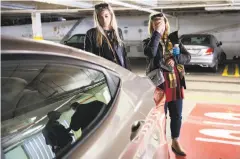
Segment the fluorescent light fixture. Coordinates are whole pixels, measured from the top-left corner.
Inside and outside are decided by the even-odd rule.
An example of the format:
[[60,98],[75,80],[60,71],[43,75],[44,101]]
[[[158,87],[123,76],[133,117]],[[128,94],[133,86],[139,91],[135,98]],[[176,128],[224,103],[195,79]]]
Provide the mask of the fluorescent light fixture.
[[21,9],[19,10],[24,9],[35,9],[35,6],[26,5],[18,4],[10,3],[2,2],[1,4],[1,8],[10,9]]
[[240,10],[240,6],[231,6],[227,7],[205,7],[205,10],[208,11],[219,11],[222,10],[220,11],[229,10]]
[[157,6],[157,0],[129,0],[130,2],[134,2],[140,4],[151,6],[154,7],[152,6]]
[[157,11],[145,8],[135,5],[119,1],[115,0],[104,0],[105,2],[113,4],[122,6],[135,9],[138,10],[147,12],[152,13],[158,12]]
[[89,3],[82,2],[78,2],[74,0],[66,0],[68,1],[64,0],[34,0],[32,1],[46,3],[52,4],[61,5],[72,7],[85,8],[89,8],[93,7],[93,4]]

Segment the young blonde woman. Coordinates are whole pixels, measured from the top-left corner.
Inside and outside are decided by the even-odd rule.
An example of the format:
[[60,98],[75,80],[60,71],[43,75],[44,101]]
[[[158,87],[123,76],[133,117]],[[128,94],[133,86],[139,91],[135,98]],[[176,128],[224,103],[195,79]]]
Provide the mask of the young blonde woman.
[[[181,43],[179,43],[177,32],[175,32],[169,35],[170,26],[166,17],[162,13],[158,13],[154,14],[151,14],[149,18],[149,30],[150,38],[148,38],[143,41],[144,45],[144,53],[147,57],[147,68],[146,73],[148,74],[157,70],[162,72],[162,76],[155,76],[162,79],[157,79],[162,82],[157,86],[164,90],[166,96],[165,111],[167,115],[167,109],[169,110],[169,114],[171,119],[170,127],[171,131],[172,143],[172,149],[175,154],[182,156],[187,156],[180,144],[178,140],[180,134],[182,115],[183,88],[186,88],[184,76],[184,69],[183,65],[189,62],[191,58],[190,54],[187,51]],[[179,44],[179,47],[172,48],[175,44]]]
[[87,31],[85,41],[85,45],[84,47],[86,51],[91,52],[97,55],[116,63],[125,68],[130,70],[130,65],[124,45],[123,40],[122,32],[120,28],[118,28],[118,27],[115,15],[112,8],[109,4],[105,3],[101,3],[96,5],[95,6],[94,17],[95,27]]

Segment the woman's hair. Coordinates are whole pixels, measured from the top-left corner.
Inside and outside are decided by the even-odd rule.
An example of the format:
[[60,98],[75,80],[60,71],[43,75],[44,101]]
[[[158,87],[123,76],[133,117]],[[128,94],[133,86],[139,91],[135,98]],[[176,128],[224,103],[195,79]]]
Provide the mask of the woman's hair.
[[[168,38],[168,36],[170,32],[170,26],[169,22],[167,18],[164,14],[162,14],[164,18],[165,24],[165,30],[162,37],[161,37],[164,42],[166,42],[166,41]],[[161,13],[154,13],[150,14],[149,18],[148,27],[148,31],[150,36],[151,36],[154,30],[153,27],[153,22],[152,18],[155,14],[156,15]],[[169,50],[172,49],[172,44],[170,41],[168,44],[168,48]]]
[[[95,5],[94,15],[93,15],[95,26],[97,29],[97,42],[98,46],[101,46],[102,44],[103,35],[106,39],[108,37],[106,36],[104,31],[101,25],[100,24],[98,16],[99,12],[100,13],[104,10],[108,10],[110,12],[111,16],[111,20],[110,24],[112,28],[114,31],[114,35],[119,45],[122,45],[123,41],[121,39],[119,34],[117,22],[116,17],[112,8],[109,4],[105,3],[102,3]],[[98,9],[99,8],[95,7],[99,5],[103,5],[108,7],[101,7]]]

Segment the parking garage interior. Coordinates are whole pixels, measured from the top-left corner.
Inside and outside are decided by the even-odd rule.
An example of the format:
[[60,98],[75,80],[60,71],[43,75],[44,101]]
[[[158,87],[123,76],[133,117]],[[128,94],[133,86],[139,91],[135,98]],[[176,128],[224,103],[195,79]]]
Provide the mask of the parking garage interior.
[[[27,1],[1,0],[1,36],[7,36],[15,38],[20,38],[31,39],[38,42],[44,41],[66,45],[78,49],[84,49],[84,36],[89,29],[94,27],[93,17],[94,5],[103,2],[107,2],[112,6],[117,18],[118,25],[121,29],[123,33],[124,43],[132,68],[132,72],[140,77],[146,78],[146,57],[144,53],[142,41],[148,37],[148,18],[150,13],[155,12],[160,12],[164,13],[170,22],[171,32],[178,31],[179,37],[186,35],[193,35],[198,38],[192,38],[192,43],[197,42],[202,39],[196,36],[206,36],[214,38],[221,53],[221,60],[214,65],[210,65],[194,62],[186,66],[186,80],[187,88],[184,93],[183,116],[182,114],[183,121],[180,140],[184,148],[188,154],[186,158],[191,159],[198,159],[202,158],[209,159],[217,158],[228,159],[240,159],[240,153],[240,88],[240,0],[201,0],[197,1],[183,0],[107,0],[100,1],[90,0],[54,0],[31,0]],[[50,152],[50,148],[42,146],[35,149],[33,145],[41,145],[44,141],[43,135],[39,135],[34,139],[26,141],[23,147],[30,154],[25,156],[19,147],[11,153],[8,149],[5,154],[5,157],[10,159],[17,158],[33,158],[54,158],[54,154]],[[167,130],[166,135],[168,143],[171,144],[170,124],[170,120],[167,116]],[[203,131],[210,128],[202,128],[202,121],[211,126],[216,125],[213,132]],[[104,102],[110,100],[108,95],[95,97]],[[170,159],[181,158],[170,152]],[[76,132],[74,137],[79,137],[80,132]],[[98,85],[93,91],[97,90],[102,86]],[[215,143],[223,143],[222,147]],[[188,49],[194,52],[193,48],[189,47]],[[89,95],[85,95],[84,98],[89,98]],[[202,120],[196,123],[196,119]],[[39,149],[45,149],[42,153]],[[209,121],[210,116],[214,118]],[[2,138],[2,142],[6,140]]]

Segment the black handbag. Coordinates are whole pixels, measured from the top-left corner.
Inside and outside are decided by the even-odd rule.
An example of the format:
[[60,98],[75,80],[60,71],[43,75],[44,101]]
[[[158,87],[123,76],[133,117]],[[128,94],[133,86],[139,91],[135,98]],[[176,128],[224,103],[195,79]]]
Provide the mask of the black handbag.
[[151,71],[152,72],[147,73],[147,75],[151,81],[155,84],[153,85],[158,86],[165,82],[164,75],[163,77],[163,72],[161,68],[158,68]]

